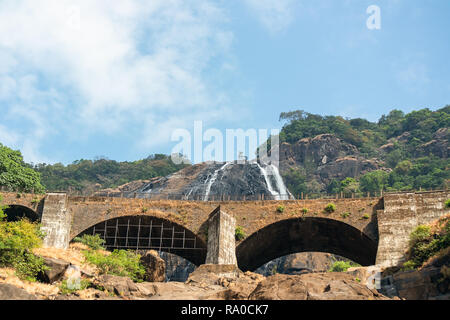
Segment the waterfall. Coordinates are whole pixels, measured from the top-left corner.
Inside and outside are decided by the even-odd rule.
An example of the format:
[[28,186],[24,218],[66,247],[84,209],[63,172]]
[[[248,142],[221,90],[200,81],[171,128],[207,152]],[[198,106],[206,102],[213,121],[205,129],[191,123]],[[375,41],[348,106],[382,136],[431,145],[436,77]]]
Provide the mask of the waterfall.
[[216,180],[219,172],[224,170],[224,169],[231,163],[227,162],[221,168],[217,169],[209,179],[207,185],[205,193],[204,201],[208,201],[211,188],[213,184]]
[[268,175],[267,170],[262,167],[261,166],[259,163],[256,163],[265,179],[267,187],[270,193],[274,196],[275,200],[280,200],[280,194],[276,191],[273,189],[272,184]]
[[289,200],[292,195],[286,187],[280,174],[277,166],[276,166],[272,164],[268,167],[271,167],[272,168],[272,172],[274,175],[277,187],[279,191],[280,195],[280,200]]
[[194,189],[195,188],[191,188],[189,192],[188,191],[187,195],[185,195],[184,199],[187,200],[189,200],[189,197],[192,193]]
[[[275,165],[271,164],[264,168],[258,163],[256,163],[265,179],[269,192],[274,196],[275,200],[289,200],[292,196],[288,189],[286,187],[280,174],[278,169]],[[277,191],[273,188],[271,180],[268,173],[269,169],[272,176],[273,174],[276,185]]]

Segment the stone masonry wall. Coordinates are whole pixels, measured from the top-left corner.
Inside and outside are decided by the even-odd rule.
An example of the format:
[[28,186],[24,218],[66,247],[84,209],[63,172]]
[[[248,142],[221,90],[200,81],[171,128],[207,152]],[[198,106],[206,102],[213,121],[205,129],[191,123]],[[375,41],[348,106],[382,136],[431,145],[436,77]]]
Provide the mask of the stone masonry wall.
[[235,250],[235,237],[234,239],[236,223],[235,219],[231,216],[220,210],[220,208],[212,213],[208,222],[208,240],[206,264],[233,265],[237,265],[237,262]]
[[47,195],[44,201],[44,206],[41,224],[42,224],[42,230],[46,235],[44,242],[44,246],[64,249],[68,247],[70,239],[70,234],[72,219],[70,212],[66,207],[67,199],[67,194],[47,194]]
[[388,194],[384,195],[384,209],[378,212],[378,219],[379,241],[376,264],[387,267],[397,265],[405,261],[407,251],[409,242],[409,235],[418,225],[430,223],[438,219],[442,216],[450,212],[444,205],[445,201],[450,198],[450,192],[446,191],[436,191],[432,192],[419,192]]

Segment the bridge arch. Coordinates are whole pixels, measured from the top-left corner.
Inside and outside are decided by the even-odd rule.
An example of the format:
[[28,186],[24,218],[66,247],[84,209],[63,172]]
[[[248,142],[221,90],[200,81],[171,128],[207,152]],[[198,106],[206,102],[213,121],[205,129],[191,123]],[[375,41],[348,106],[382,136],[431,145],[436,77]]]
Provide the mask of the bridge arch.
[[41,215],[39,214],[34,210],[26,206],[14,204],[12,205],[7,205],[5,209],[3,209],[3,211],[6,215],[7,217],[7,221],[18,221],[24,218],[26,218],[32,222],[40,222],[41,218]]
[[85,234],[97,234],[105,240],[105,246],[107,250],[122,249],[141,251],[152,250],[161,251],[177,255],[198,266],[204,263],[206,259],[206,245],[204,241],[187,228],[169,220],[163,218],[146,215],[129,215],[108,219],[91,226],[76,236],[81,236]]
[[244,271],[253,271],[268,262],[280,257],[290,254],[302,252],[325,252],[335,254],[352,260],[362,265],[371,265],[375,264],[377,249],[377,241],[373,240],[360,230],[350,225],[340,221],[332,219],[316,217],[307,217],[305,218],[295,218],[279,221],[263,228],[254,233],[242,242],[236,249],[237,260],[240,269]]

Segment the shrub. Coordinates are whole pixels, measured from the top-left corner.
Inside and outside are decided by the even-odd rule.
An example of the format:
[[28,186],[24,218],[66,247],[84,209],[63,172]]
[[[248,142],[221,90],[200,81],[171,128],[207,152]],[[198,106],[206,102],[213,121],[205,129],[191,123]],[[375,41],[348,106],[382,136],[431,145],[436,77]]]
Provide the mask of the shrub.
[[370,215],[368,214],[366,214],[362,216],[362,219],[366,220],[370,219]]
[[285,208],[284,206],[278,206],[277,208],[277,212],[282,213],[284,212]]
[[336,207],[335,204],[332,203],[328,204],[325,208],[325,212],[330,213],[332,213],[336,211]]
[[77,237],[72,241],[77,242],[84,244],[90,248],[94,250],[104,249],[103,245],[105,243],[104,239],[100,238],[99,234],[91,235],[86,234],[81,237]]
[[88,262],[98,267],[101,274],[108,274],[127,277],[131,278],[134,282],[142,282],[145,274],[145,268],[140,262],[141,256],[131,251],[123,250],[115,250],[109,255],[105,255],[103,252],[86,250],[84,254]]
[[360,265],[350,261],[335,261],[329,270],[329,272],[346,272],[349,268],[353,267],[357,267],[360,266]]
[[419,242],[425,241],[426,240],[431,237],[431,227],[426,225],[418,225],[420,226],[416,227],[410,235],[410,246],[413,246]]
[[445,206],[446,208],[450,208],[450,199],[447,199],[445,202]]
[[448,218],[444,218],[439,225],[437,229],[433,232],[430,226],[425,225],[421,225],[414,229],[414,230],[410,235],[410,247],[408,253],[409,259],[408,264],[404,263],[404,267],[415,268],[420,266],[429,259],[437,254],[442,250],[448,248],[450,245],[450,221]]
[[14,268],[18,277],[25,280],[35,281],[38,274],[46,269],[43,259],[34,255],[32,249],[40,246],[44,235],[40,230],[39,224],[32,223],[25,219],[14,222],[7,222],[3,220],[0,220],[0,266],[9,267]]
[[240,241],[244,239],[246,236],[244,231],[242,227],[238,226],[235,230],[235,237],[236,241]]
[[403,271],[407,271],[415,269],[417,265],[416,264],[414,261],[410,260],[409,260],[404,263],[403,264],[401,270]]
[[341,215],[343,219],[344,217],[344,219],[350,216],[352,214],[349,212],[344,212],[345,213],[341,213],[343,214]]
[[301,210],[302,214],[306,214],[310,211],[308,209],[304,208]]

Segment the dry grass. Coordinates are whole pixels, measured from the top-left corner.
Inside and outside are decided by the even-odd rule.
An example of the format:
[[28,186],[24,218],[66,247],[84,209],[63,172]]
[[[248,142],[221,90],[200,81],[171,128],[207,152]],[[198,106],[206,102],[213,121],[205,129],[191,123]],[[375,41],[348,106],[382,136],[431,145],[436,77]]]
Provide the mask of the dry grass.
[[53,285],[45,284],[37,282],[32,282],[24,280],[19,279],[15,274],[14,270],[9,268],[0,268],[0,283],[4,283],[12,285],[16,287],[21,288],[31,294],[41,296],[45,296],[45,297],[57,295],[60,291],[59,287]]

